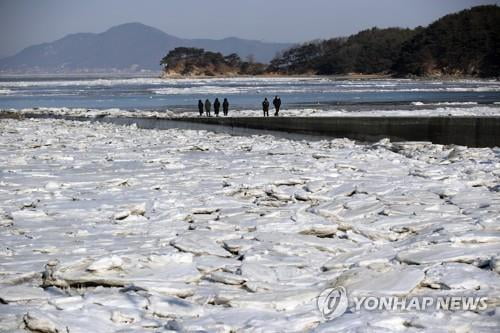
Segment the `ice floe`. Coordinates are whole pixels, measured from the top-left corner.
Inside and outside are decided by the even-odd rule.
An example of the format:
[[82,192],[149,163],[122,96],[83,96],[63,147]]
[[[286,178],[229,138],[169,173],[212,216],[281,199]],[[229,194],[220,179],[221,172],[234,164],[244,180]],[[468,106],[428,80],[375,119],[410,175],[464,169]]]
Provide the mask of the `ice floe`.
[[[268,136],[233,136],[193,130],[143,130],[130,126],[56,120],[0,120],[0,321],[3,330],[52,332],[237,331],[390,331],[419,330],[433,332],[456,330],[473,331],[496,331],[499,323],[500,257],[500,201],[498,185],[500,180],[500,151],[496,148],[472,148],[438,145],[423,142],[393,143],[386,140],[363,145],[346,139],[309,141],[294,141]],[[455,295],[489,295],[487,311],[423,312],[348,312],[334,320],[325,322],[315,304],[322,289],[343,286],[352,295],[430,296]]]

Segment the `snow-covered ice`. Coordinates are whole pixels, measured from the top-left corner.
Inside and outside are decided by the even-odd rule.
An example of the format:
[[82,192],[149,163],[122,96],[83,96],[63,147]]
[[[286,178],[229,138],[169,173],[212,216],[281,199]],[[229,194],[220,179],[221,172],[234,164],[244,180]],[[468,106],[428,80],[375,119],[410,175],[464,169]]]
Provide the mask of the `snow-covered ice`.
[[[280,111],[280,116],[287,117],[295,117],[299,116],[312,117],[381,117],[394,116],[399,117],[460,116],[473,116],[477,117],[488,116],[500,116],[500,108],[497,104],[493,105],[445,105],[431,104],[419,109],[383,109],[377,110],[376,106],[373,110],[355,112],[337,107],[326,108],[297,108],[289,107]],[[100,117],[135,117],[158,118],[171,118],[194,117],[198,116],[198,112],[174,112],[167,109],[163,111],[132,110],[126,110],[117,108],[101,109],[73,108],[61,107],[63,108],[46,108],[2,109],[0,112],[5,111],[14,112],[18,114],[38,114],[56,115],[73,116],[93,118]],[[261,117],[263,112],[259,109],[244,109],[232,110],[229,113],[229,117]]]
[[[351,140],[295,141],[269,136],[239,136],[191,130],[143,130],[130,126],[55,120],[2,120],[0,129],[0,331],[85,332],[110,332],[207,331],[211,332],[332,331],[398,331],[407,330],[433,332],[498,330],[500,321],[500,148],[472,148],[432,144],[423,142],[359,144]],[[323,289],[343,285],[352,294],[379,294],[400,296],[457,294],[488,295],[488,310],[480,312],[349,312],[334,320],[325,322],[316,308],[316,298]]]

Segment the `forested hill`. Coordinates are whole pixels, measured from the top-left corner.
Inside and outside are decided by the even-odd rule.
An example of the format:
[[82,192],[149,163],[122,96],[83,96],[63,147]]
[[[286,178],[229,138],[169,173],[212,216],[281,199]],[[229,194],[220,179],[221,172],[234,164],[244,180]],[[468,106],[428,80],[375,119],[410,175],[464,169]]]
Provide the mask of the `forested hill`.
[[446,16],[435,22],[419,33],[403,45],[400,55],[393,69],[396,73],[403,74],[428,75],[438,74],[455,75],[475,75],[488,77],[500,75],[500,6],[481,6],[454,14]]
[[403,44],[415,35],[418,30],[394,28],[384,29],[372,28],[346,38],[336,38],[319,42],[312,42],[287,50],[271,61],[270,71],[288,74],[318,74],[322,75],[356,73],[368,73],[366,74],[388,72],[398,58]]
[[490,6],[480,6],[443,17],[425,28],[407,29],[394,28],[366,30],[347,38],[334,38],[329,40],[306,43],[283,52],[272,61],[268,71],[283,74],[316,74],[325,75],[355,73],[371,74],[380,73],[392,74],[400,76],[417,75],[421,76],[466,75],[488,77],[500,77],[500,7],[492,5]]
[[221,53],[217,52],[206,51],[203,49],[196,48],[178,47],[171,51],[161,60],[160,64],[164,66],[164,77],[179,76],[217,76],[240,75],[258,75],[265,73],[266,65],[250,61],[244,61],[235,53],[225,56]]

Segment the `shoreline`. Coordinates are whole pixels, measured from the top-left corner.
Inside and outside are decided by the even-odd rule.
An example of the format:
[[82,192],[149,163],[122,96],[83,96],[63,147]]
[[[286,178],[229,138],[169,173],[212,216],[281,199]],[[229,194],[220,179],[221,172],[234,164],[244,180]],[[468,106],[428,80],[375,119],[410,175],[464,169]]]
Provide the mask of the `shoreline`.
[[376,142],[384,139],[388,139],[393,142],[430,142],[434,144],[451,145],[458,145],[470,147],[500,147],[500,116],[400,116],[334,116],[312,117],[297,116],[293,117],[258,117],[254,116],[240,117],[176,117],[138,116],[132,117],[124,115],[97,115],[93,117],[87,117],[83,115],[40,113],[18,113],[0,112],[0,119],[42,119],[65,120],[95,123],[94,122],[137,127],[143,129],[157,130],[174,129],[201,130],[218,133],[226,133],[232,135],[260,135],[267,134],[279,137],[294,137],[309,136],[313,138],[345,138],[362,142]]
[[209,79],[244,78],[302,78],[326,78],[334,80],[404,80],[427,81],[442,81],[449,82],[465,80],[490,81],[500,82],[500,77],[455,76],[396,76],[389,74],[350,74],[328,75],[302,74],[295,74],[291,75],[279,74],[245,75],[217,75],[213,76],[189,75],[164,75],[160,70],[159,72],[141,73],[102,73],[98,72],[92,73],[28,73],[10,74],[0,73],[0,80],[5,80],[21,78],[34,78],[41,79],[45,78],[49,79],[56,78],[122,78],[153,78],[169,80]]
[[217,75],[213,76],[189,75],[161,75],[157,78],[169,80],[206,79],[244,78],[322,78],[328,78],[334,80],[404,80],[427,81],[442,81],[449,82],[465,80],[492,81],[499,82],[500,78],[496,77],[459,76],[400,76],[396,76],[388,74],[350,74],[328,75],[302,74],[304,75],[296,74],[291,75],[277,74],[264,74],[260,75]]

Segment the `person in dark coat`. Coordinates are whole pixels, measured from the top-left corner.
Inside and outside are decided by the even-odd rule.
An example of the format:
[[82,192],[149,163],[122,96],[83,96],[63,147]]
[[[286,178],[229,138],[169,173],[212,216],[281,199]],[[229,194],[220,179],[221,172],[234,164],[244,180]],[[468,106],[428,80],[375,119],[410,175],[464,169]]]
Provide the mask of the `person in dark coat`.
[[269,102],[266,97],[265,99],[262,103],[262,107],[264,115],[264,117],[269,116]]
[[278,116],[280,109],[281,105],[281,101],[280,97],[276,96],[275,97],[273,101],[273,104],[275,108],[275,112],[274,116]]
[[227,116],[228,114],[229,107],[229,103],[227,99],[228,98],[224,98],[223,105],[222,103],[223,108],[223,112],[224,116]]
[[220,109],[221,104],[219,100],[218,99],[217,97],[214,102],[214,112],[216,117],[218,117]]
[[204,106],[202,101],[200,99],[198,102],[198,108],[200,116],[203,116],[204,110]]
[[205,110],[208,117],[212,116],[211,115],[210,113],[211,111],[211,104],[209,100],[207,99],[206,98],[205,105]]

